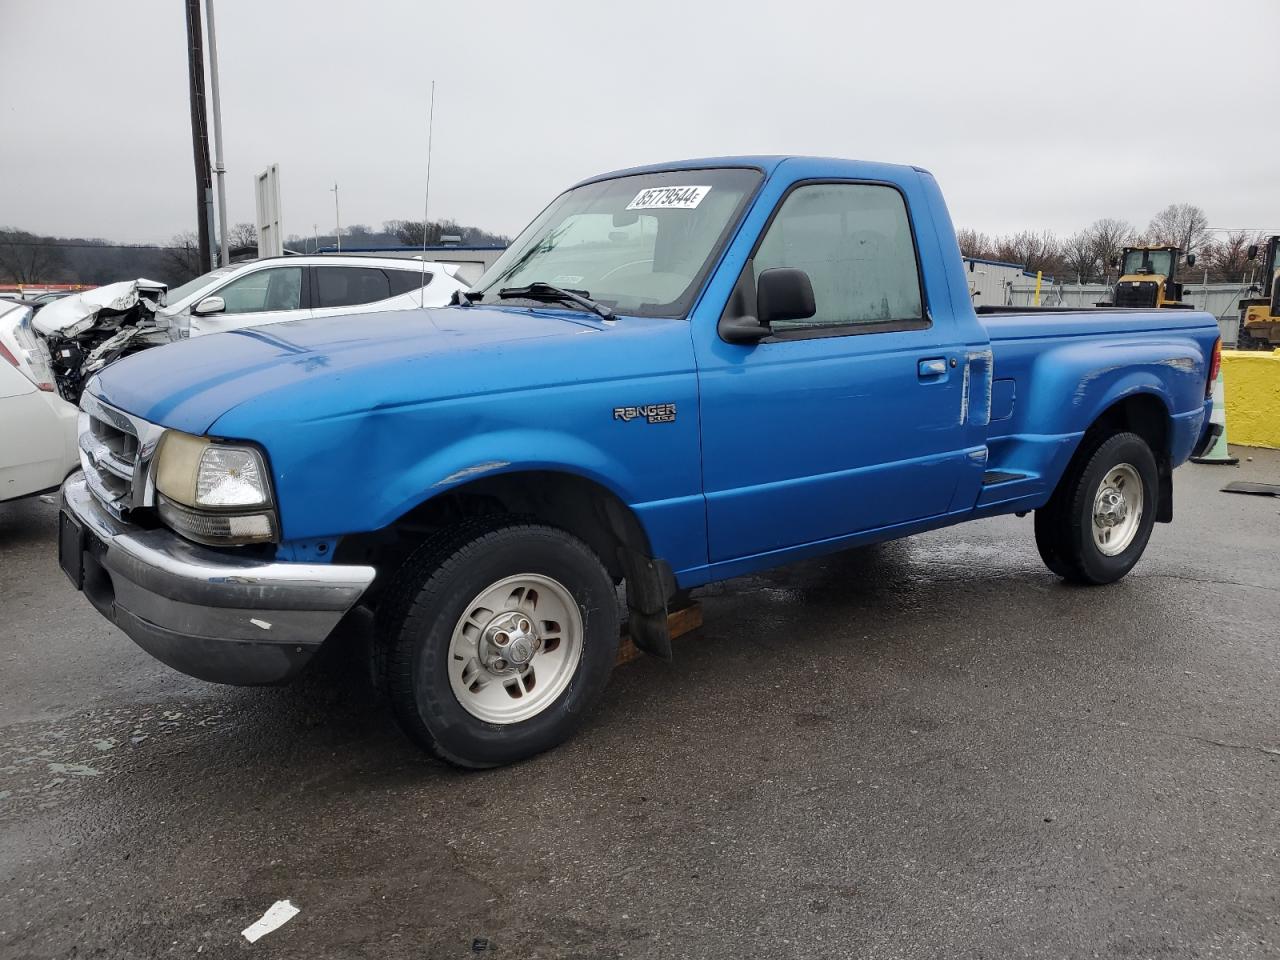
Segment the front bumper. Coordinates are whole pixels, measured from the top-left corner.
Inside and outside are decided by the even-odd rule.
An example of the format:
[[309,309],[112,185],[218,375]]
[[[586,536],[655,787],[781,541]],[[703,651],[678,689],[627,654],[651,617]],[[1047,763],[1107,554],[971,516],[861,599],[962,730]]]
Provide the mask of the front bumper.
[[179,671],[204,680],[239,685],[272,684],[290,679],[308,662],[347,611],[358,601],[375,576],[372,566],[272,562],[237,557],[188,542],[167,529],[147,529],[119,520],[104,510],[92,496],[82,473],[77,472],[63,484],[59,533],[59,552],[64,570],[95,607],[149,653]]

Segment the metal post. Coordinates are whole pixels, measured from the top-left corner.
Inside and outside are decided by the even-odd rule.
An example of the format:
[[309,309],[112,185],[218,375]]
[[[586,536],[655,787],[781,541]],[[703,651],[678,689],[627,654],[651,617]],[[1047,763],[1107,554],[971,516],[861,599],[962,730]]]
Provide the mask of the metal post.
[[337,252],[341,254],[341,235],[338,184],[336,181],[331,191],[335,194],[335,217],[337,248]]
[[214,151],[214,164],[213,168],[217,184],[217,204],[219,219],[219,265],[226,266],[229,262],[229,248],[226,203],[225,180],[225,167],[223,161],[223,152],[218,64],[215,33],[214,10],[214,0],[205,0],[208,35],[208,43],[211,93],[213,117]]
[[[205,188],[205,212],[207,220],[207,229],[208,235],[211,239],[215,234],[213,192],[211,186]],[[217,253],[211,242],[207,266],[211,269],[215,269],[219,266]]]
[[199,252],[200,270],[206,269],[211,263],[212,196],[210,192],[211,181],[207,137],[207,122],[204,85],[204,69],[199,0],[186,0],[185,8],[188,54],[189,93],[197,205],[197,229]]

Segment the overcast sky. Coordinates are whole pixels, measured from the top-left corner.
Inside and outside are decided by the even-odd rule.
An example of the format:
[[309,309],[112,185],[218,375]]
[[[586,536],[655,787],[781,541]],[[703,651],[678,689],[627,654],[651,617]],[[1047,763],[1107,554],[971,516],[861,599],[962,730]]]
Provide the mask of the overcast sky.
[[[421,218],[430,80],[437,80],[430,214],[514,234],[558,191],[585,175],[646,162],[740,153],[805,153],[912,163],[929,168],[940,180],[957,223],[994,233],[1034,227],[1070,232],[1101,216],[1120,216],[1143,227],[1156,209],[1175,200],[1203,205],[1213,226],[1280,229],[1280,74],[1275,70],[1280,11],[1278,0],[1122,1],[876,0],[753,2],[542,0],[434,3],[385,0],[216,0],[230,223],[253,219],[252,174],[279,162],[286,234],[333,231],[333,181],[339,182],[343,223]],[[195,227],[182,0],[0,0],[0,224],[45,233],[157,242]]]

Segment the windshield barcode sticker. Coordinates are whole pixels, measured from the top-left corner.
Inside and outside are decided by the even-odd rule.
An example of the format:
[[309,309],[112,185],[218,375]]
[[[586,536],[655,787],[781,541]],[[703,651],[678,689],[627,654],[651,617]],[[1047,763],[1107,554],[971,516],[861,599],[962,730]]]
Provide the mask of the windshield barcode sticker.
[[651,188],[640,191],[625,209],[629,210],[648,209],[695,209],[711,190],[711,186],[672,186],[668,187]]

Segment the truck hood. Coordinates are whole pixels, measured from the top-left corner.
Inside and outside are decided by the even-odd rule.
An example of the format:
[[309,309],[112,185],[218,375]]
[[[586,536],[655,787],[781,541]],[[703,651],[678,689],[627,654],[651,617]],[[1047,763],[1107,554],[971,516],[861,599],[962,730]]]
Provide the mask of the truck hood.
[[[227,412],[252,399],[270,405],[270,398],[305,391],[307,411],[317,417],[454,394],[500,389],[502,384],[476,381],[515,363],[512,356],[533,341],[603,333],[609,325],[584,315],[566,315],[540,310],[449,307],[306,319],[183,340],[131,355],[102,370],[88,388],[106,402],[151,422],[196,434],[204,434]],[[459,373],[463,367],[476,371],[465,379]]]

